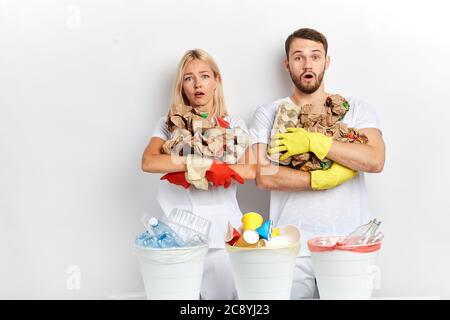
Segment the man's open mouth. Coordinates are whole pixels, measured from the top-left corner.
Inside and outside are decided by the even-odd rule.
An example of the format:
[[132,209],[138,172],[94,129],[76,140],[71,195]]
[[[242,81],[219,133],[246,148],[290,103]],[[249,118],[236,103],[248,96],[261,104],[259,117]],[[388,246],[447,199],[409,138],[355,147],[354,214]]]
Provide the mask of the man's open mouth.
[[310,73],[303,75],[303,78],[307,80],[310,80],[314,78],[314,75],[312,74],[308,74]]

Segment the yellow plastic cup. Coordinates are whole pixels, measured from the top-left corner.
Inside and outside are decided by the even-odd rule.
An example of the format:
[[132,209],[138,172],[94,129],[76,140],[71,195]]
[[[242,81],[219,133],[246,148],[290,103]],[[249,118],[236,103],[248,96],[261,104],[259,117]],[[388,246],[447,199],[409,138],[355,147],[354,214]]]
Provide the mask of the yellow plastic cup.
[[279,235],[279,228],[272,228],[272,237],[280,236]]
[[243,229],[246,230],[255,230],[262,225],[263,221],[263,217],[259,214],[255,212],[251,212],[244,214],[241,220],[243,225]]

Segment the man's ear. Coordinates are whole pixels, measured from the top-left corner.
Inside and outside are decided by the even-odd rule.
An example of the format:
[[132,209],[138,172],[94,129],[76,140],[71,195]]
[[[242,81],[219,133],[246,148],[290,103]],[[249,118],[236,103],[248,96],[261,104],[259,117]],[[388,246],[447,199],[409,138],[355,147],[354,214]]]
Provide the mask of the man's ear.
[[326,56],[326,61],[325,70],[327,70],[330,64],[330,57],[328,56]]
[[289,73],[289,63],[288,58],[287,58],[283,60],[283,63],[286,71]]

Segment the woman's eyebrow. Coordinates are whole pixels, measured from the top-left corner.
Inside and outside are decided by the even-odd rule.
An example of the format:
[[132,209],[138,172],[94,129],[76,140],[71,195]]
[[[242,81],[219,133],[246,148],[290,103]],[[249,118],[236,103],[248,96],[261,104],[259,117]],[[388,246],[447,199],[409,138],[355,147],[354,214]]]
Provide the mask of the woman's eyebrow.
[[[195,73],[191,72],[187,72],[189,73],[185,73],[184,76],[188,75],[192,75]],[[206,70],[204,71],[199,71],[199,73],[209,73],[211,72]]]

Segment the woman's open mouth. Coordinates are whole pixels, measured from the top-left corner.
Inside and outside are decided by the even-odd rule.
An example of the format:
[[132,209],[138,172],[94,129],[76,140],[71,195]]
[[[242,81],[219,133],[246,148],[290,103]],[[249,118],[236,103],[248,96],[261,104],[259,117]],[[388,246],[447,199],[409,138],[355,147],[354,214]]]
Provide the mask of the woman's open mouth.
[[204,96],[205,94],[202,92],[197,92],[196,94],[195,92],[195,97],[198,98],[200,98]]

